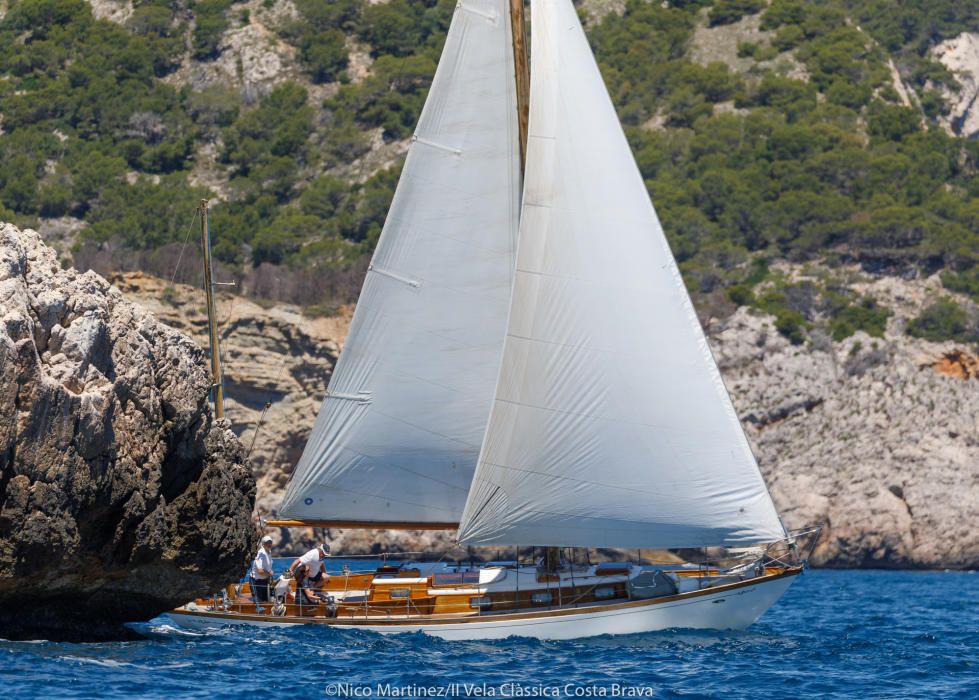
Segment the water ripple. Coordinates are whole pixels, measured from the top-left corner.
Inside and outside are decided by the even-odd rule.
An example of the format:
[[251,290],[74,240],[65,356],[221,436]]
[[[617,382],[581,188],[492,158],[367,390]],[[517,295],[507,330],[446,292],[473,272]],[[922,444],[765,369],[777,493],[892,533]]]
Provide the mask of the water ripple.
[[756,698],[760,697],[889,698],[927,697],[970,698],[979,697],[979,578],[965,573],[861,572],[807,572],[760,622],[745,632],[674,631],[563,641],[512,638],[500,641],[449,642],[419,634],[389,636],[317,626],[288,628],[227,628],[198,632],[182,631],[163,618],[133,626],[149,638],[145,641],[97,644],[67,644],[0,641],[0,678],[9,698],[48,695],[71,698],[235,698],[284,693],[321,698],[338,683],[377,695],[384,688],[450,688],[463,697],[466,683],[503,695],[554,688],[564,697],[595,697],[616,687],[660,698]]

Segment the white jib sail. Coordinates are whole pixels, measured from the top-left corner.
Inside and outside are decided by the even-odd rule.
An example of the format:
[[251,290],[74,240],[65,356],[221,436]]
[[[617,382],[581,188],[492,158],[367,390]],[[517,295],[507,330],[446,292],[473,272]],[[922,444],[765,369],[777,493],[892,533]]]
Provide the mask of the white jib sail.
[[340,358],[310,438],[289,485],[279,516],[288,518],[386,523],[457,523],[466,498],[489,413],[498,372],[512,280],[519,209],[519,153],[514,70],[506,0],[463,0],[456,8],[440,62],[422,114]]
[[496,397],[458,538],[466,544],[530,544],[556,546],[655,548],[754,543],[779,539],[785,534],[704,336],[583,31],[570,0],[533,0],[529,147],[513,297]]

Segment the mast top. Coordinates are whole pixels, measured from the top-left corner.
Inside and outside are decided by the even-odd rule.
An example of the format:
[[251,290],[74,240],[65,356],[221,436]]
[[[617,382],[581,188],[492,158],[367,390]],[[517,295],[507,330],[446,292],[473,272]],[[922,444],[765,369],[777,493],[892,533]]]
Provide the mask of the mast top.
[[529,115],[530,72],[527,45],[526,26],[524,18],[524,0],[510,0],[511,36],[514,61],[515,80],[517,104],[517,121],[519,137],[519,145],[522,177],[526,169]]

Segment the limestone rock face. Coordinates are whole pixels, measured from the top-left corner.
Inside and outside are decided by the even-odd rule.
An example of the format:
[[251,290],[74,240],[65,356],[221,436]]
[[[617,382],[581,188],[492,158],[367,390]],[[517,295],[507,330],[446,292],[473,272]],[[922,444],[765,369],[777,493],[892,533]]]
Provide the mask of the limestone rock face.
[[958,91],[943,90],[943,96],[951,107],[950,113],[943,120],[951,133],[969,138],[979,135],[979,33],[964,32],[957,37],[941,42],[931,50],[932,56],[950,70],[960,87]]
[[[278,507],[293,467],[301,454],[324,396],[350,320],[351,310],[341,308],[336,316],[312,317],[289,305],[262,306],[242,297],[222,293],[217,296],[217,310],[225,383],[225,413],[234,431],[250,451],[249,460],[258,481],[257,513],[264,518],[272,515]],[[190,335],[202,345],[207,343],[207,320],[201,290],[184,285],[169,285],[163,280],[141,273],[127,273],[113,278],[114,285],[166,324]]]
[[[299,80],[307,84],[295,55],[295,49],[278,35],[279,30],[288,23],[300,19],[292,0],[278,0],[271,4],[258,0],[236,3],[236,11],[227,13],[229,26],[220,38],[216,57],[206,60],[198,60],[186,54],[179,68],[162,79],[176,87],[187,85],[198,91],[212,89],[239,90],[243,99],[249,103],[257,101],[279,84],[287,80]],[[306,85],[307,89],[321,99],[336,91],[336,86]],[[248,21],[243,20],[241,15],[248,12]]]
[[90,0],[93,14],[97,19],[103,19],[112,21],[123,24],[131,17],[134,11],[133,2],[130,0]]
[[251,519],[256,483],[245,463],[244,449],[227,424],[213,421],[208,404],[209,380],[202,351],[190,338],[158,322],[94,273],[62,270],[54,253],[35,232],[0,223],[0,637],[92,640],[126,635],[122,622],[148,619],[196,596],[212,592],[241,577],[258,540]]
[[932,344],[888,331],[884,339],[871,338],[862,332],[838,344],[830,341],[795,347],[774,330],[770,317],[752,314],[742,307],[712,339],[712,345],[779,511],[789,528],[820,524],[825,528],[812,560],[816,565],[840,567],[927,568],[974,568],[979,565],[979,536],[972,524],[979,518],[979,434],[976,407],[979,384],[972,373],[976,361],[969,351],[953,344]]

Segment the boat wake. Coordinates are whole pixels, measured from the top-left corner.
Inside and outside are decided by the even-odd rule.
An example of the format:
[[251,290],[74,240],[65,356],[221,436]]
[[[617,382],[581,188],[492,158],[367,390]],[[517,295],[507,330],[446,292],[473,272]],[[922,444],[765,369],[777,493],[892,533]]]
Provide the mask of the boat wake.
[[178,637],[205,637],[211,632],[210,630],[198,631],[188,630],[180,627],[175,624],[165,615],[146,622],[137,622],[129,623],[125,626],[143,637],[151,639],[155,638]]

